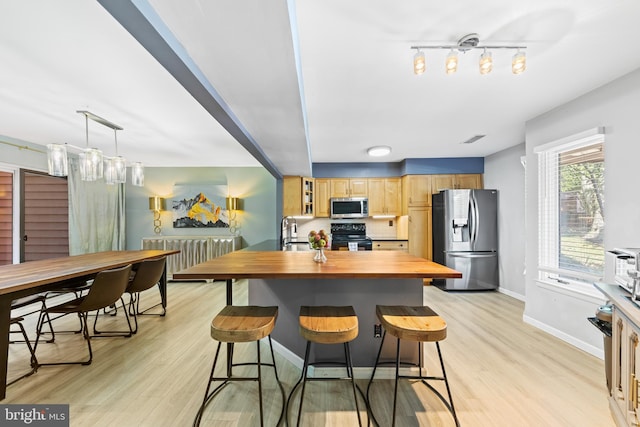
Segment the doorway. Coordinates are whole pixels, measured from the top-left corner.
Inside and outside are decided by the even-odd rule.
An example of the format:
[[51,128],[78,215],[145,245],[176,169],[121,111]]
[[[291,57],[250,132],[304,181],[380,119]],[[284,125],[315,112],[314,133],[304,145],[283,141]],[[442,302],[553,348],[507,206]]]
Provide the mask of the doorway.
[[21,238],[20,251],[20,262],[30,261],[60,257],[69,255],[68,191],[66,178],[50,176],[44,173],[20,169],[20,205],[20,234]]

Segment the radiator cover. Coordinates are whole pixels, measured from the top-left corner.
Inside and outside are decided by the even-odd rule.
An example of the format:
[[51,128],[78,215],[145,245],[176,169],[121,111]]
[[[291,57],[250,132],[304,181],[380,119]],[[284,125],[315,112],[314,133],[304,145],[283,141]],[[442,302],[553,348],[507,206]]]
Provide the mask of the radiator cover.
[[171,280],[174,273],[210,259],[223,255],[241,248],[241,236],[159,236],[142,238],[142,243],[141,245],[143,250],[180,250],[180,253],[171,255],[167,257],[167,278]]

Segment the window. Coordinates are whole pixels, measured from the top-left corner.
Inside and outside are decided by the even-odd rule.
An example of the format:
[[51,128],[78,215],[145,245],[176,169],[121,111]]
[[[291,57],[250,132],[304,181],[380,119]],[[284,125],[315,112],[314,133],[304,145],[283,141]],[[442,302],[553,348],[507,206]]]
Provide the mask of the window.
[[604,269],[604,252],[603,241],[605,221],[604,200],[604,136],[601,129],[596,129],[541,146],[535,150],[539,157],[539,226],[538,230],[539,260],[539,278],[565,283],[575,280],[592,281],[602,277]]

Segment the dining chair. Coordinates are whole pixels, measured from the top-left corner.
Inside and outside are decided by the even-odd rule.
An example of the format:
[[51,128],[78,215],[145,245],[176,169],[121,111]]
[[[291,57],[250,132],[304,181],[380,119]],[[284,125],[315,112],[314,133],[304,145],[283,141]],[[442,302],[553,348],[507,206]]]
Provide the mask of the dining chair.
[[[158,304],[152,306],[140,312],[140,293],[153,287],[159,283],[165,271],[166,257],[156,259],[146,260],[140,263],[132,278],[130,280],[125,292],[130,295],[129,304],[129,314],[133,316],[135,326],[133,333],[137,332],[138,326],[137,315],[150,314],[152,313],[144,313]],[[167,310],[163,307],[163,312],[156,315],[164,316]]]
[[[53,328],[51,319],[49,315],[46,311],[47,307],[46,302],[46,294],[42,293],[40,294],[30,295],[16,299],[11,302],[12,317],[24,317],[29,315],[38,313],[39,318],[35,325],[39,324],[41,319],[47,322],[49,331],[51,338],[45,342],[50,343],[55,341],[55,334]],[[29,309],[28,306],[39,304],[41,306],[37,309]],[[10,340],[10,343],[24,342],[20,340]],[[33,341],[27,336],[25,331],[25,340]],[[13,316],[14,309],[19,315],[17,316]]]
[[[87,365],[91,364],[93,356],[91,345],[91,335],[89,334],[88,319],[88,313],[102,309],[114,305],[118,300],[122,301],[126,319],[129,326],[129,330],[132,332],[131,326],[122,297],[127,286],[132,267],[130,263],[123,267],[102,271],[97,274],[88,292],[84,295],[78,298],[45,309],[47,314],[65,314],[77,313],[80,318],[84,338],[87,342],[89,356],[88,360],[67,362],[56,362],[42,363],[38,362],[38,366],[49,365],[57,365],[76,364]],[[37,349],[39,339],[42,333],[42,328],[44,323],[41,319],[38,326],[38,332],[34,349]]]
[[[94,322],[94,333],[97,336],[104,336],[104,334],[129,336],[136,333],[138,329],[138,323],[137,316],[144,313],[139,311],[140,293],[151,288],[160,282],[165,269],[165,263],[166,257],[156,259],[146,260],[134,266],[134,270],[129,278],[127,287],[124,293],[129,294],[128,315],[133,317],[134,321],[134,328],[127,331],[101,331],[97,330],[98,315],[96,315]],[[118,313],[115,309],[109,312],[114,315]],[[158,315],[164,315],[164,313],[158,313]]]
[[31,369],[27,372],[20,375],[20,376],[9,381],[7,381],[7,386],[11,385],[20,380],[31,375],[37,371],[38,364],[35,353],[35,349],[32,345],[30,340],[22,323],[24,318],[20,316],[12,316],[10,319],[10,327],[15,325],[19,328],[16,330],[9,329],[10,334],[20,333],[23,337],[23,341],[9,341],[13,343],[18,342],[24,342],[27,346],[30,353],[30,363]]

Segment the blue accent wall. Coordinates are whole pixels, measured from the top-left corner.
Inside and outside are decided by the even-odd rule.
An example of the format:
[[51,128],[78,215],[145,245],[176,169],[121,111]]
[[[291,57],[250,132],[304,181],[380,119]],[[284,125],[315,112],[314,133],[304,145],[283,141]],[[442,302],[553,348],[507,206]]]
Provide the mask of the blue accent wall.
[[431,174],[459,174],[484,173],[484,157],[468,157],[466,158],[420,158],[406,159],[402,162],[372,163],[312,163],[313,178],[340,178],[355,177],[359,178],[370,177],[392,177],[406,175]]
[[484,157],[466,157],[464,158],[410,158],[404,160],[403,175],[424,174],[480,174],[484,173]]

